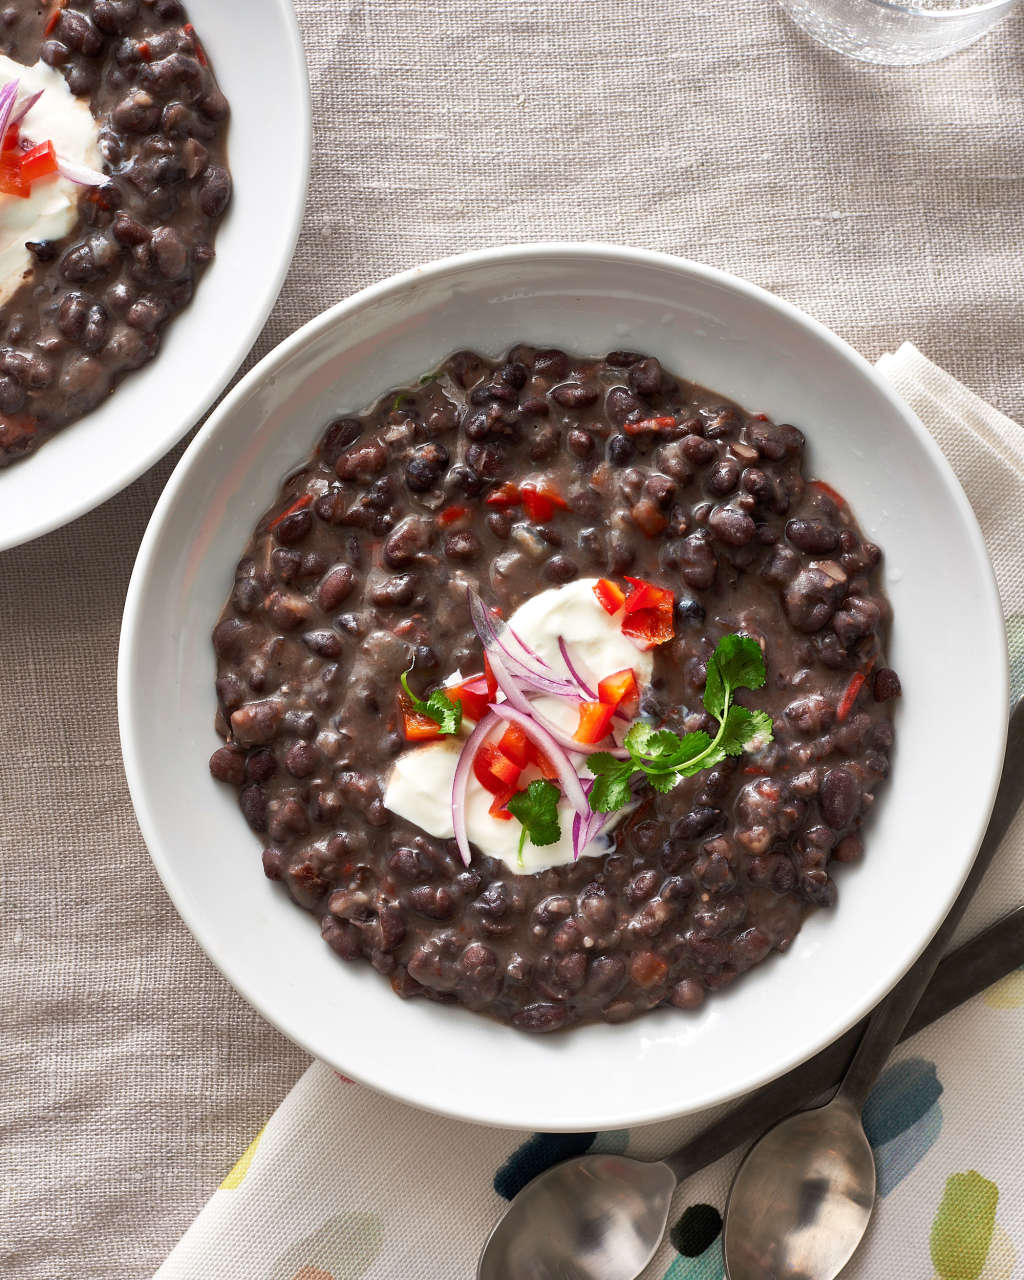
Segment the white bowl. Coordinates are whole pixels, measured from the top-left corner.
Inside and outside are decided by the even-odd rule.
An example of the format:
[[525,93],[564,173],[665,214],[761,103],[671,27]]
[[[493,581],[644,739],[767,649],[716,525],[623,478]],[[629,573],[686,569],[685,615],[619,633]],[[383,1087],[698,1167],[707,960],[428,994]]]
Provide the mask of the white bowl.
[[23,543],[72,521],[126,487],[165,454],[195,425],[244,360],[274,305],[290,264],[301,223],[309,177],[311,125],[308,78],[298,27],[290,0],[246,0],[246,21],[240,23],[236,6],[211,0],[187,0],[189,16],[209,52],[218,80],[233,108],[228,134],[228,157],[234,184],[234,198],[215,238],[216,257],[199,282],[193,302],[166,328],[157,358],[127,378],[96,410],[60,431],[31,456],[0,471],[0,551]]
[[[978,527],[954,475],[925,429],[870,366],[839,339],[789,304],[720,271],[663,255],[602,245],[553,244],[476,252],[412,270],[359,293],[306,325],[251,371],[212,416],[174,471],[144,538],[127,597],[119,666],[121,737],[127,775],[141,828],[169,894],[202,946],[240,992],[286,1035],[343,1072],[406,1101],[464,1119],[520,1128],[589,1131],[635,1125],[709,1106],[762,1084],[826,1045],[866,1013],[914,961],[952,903],[984,832],[1002,760],[1007,710],[1007,659],[998,597]],[[667,367],[808,432],[812,470],[841,488],[868,534],[883,544],[895,617],[891,657],[905,687],[892,776],[869,829],[865,862],[839,873],[839,908],[811,916],[789,953],[763,964],[694,1015],[664,1009],[619,1026],[601,1025],[536,1038],[454,1007],[398,999],[368,964],[344,964],[322,942],[316,922],[262,876],[258,844],[238,812],[235,793],[210,780],[215,666],[209,635],[254,522],[273,500],[283,474],[306,457],[328,418],[364,407],[385,389],[408,384],[460,346],[499,354],[519,339],[596,355],[625,346],[656,354]]]

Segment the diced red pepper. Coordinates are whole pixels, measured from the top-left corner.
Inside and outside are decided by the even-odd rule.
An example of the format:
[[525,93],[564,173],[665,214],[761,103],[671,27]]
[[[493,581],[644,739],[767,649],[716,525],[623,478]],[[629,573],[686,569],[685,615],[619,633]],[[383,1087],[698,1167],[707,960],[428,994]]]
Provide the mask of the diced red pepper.
[[593,589],[598,600],[607,613],[614,616],[623,606],[627,596],[614,581],[602,578],[598,580]]
[[645,419],[632,423],[626,422],[624,430],[628,434],[643,434],[671,428],[677,425],[675,418],[670,416],[657,417]]
[[498,744],[498,748],[507,758],[515,763],[521,769],[531,762],[531,743],[524,730],[517,724],[509,724]]
[[9,151],[18,150],[20,141],[20,128],[17,124],[8,127],[4,135],[2,146],[2,151]]
[[451,525],[468,514],[469,510],[466,506],[452,505],[441,510],[437,517],[438,523],[444,527]]
[[574,739],[584,744],[598,743],[608,735],[615,708],[610,703],[585,701],[579,705],[579,724],[574,734]]
[[412,702],[403,694],[399,694],[399,701],[403,722],[403,732],[408,741],[422,741],[435,739],[440,737],[440,727],[434,720],[415,711]]
[[21,198],[28,198],[30,194],[30,185],[22,169],[19,158],[15,157],[13,153],[3,152],[0,156],[0,193],[17,196]]
[[598,694],[601,702],[611,707],[613,711],[621,711],[628,716],[632,716],[638,707],[639,693],[635,673],[630,667],[602,679],[598,685]]
[[866,675],[861,672],[855,672],[851,678],[841,699],[837,712],[837,718],[841,723],[847,719],[866,681]]
[[282,523],[287,517],[296,512],[305,508],[311,504],[313,499],[311,494],[307,493],[298,498],[269,524],[268,530],[272,530]]
[[497,794],[513,786],[518,780],[521,770],[515,763],[502,753],[498,746],[486,741],[478,750],[473,761],[474,774],[482,786],[493,794]]
[[447,697],[452,701],[461,705],[464,715],[475,721],[479,721],[486,714],[489,698],[485,692],[475,691],[467,688],[468,681],[454,686],[445,686],[444,691]]
[[755,765],[749,765],[744,767],[744,774],[752,776],[769,776],[769,771],[761,766]]
[[152,51],[148,41],[140,41],[137,47],[138,52],[142,60],[149,63],[152,59]]
[[674,597],[672,592],[645,581],[627,577],[627,581],[631,583],[631,589],[625,601],[625,616],[621,629],[624,634],[645,643],[647,647],[654,647],[672,639],[675,633],[674,624]]
[[521,502],[519,487],[513,482],[507,481],[489,494],[485,500],[488,505],[503,508],[517,505]]
[[484,672],[486,683],[488,701],[493,702],[497,699],[498,685],[486,653],[483,656]]
[[551,519],[556,509],[568,511],[568,504],[557,491],[549,486],[526,482],[520,488],[520,496],[525,512],[532,521],[539,523],[543,523]]
[[183,29],[193,43],[198,61],[204,66],[208,65],[208,60],[204,48],[195,31],[194,26],[190,23],[186,23]]
[[813,480],[808,483],[808,487],[815,489],[819,492],[828,497],[840,507],[846,507],[846,500],[831,486],[825,482],[820,480]]
[[66,0],[55,0],[55,4],[48,20],[44,28],[44,36],[48,36],[52,34],[56,27],[62,11],[65,6]]
[[38,179],[45,177],[57,172],[58,168],[56,153],[52,141],[46,141],[36,146],[21,155],[20,161],[22,173],[25,178],[30,184]]
[[535,744],[530,743],[530,762],[536,766],[545,779],[553,781],[558,779],[559,775],[557,770],[548,758]]
[[513,816],[507,808],[508,802],[517,792],[517,788],[513,786],[496,793],[488,811],[489,815],[497,819],[508,821],[512,820]]

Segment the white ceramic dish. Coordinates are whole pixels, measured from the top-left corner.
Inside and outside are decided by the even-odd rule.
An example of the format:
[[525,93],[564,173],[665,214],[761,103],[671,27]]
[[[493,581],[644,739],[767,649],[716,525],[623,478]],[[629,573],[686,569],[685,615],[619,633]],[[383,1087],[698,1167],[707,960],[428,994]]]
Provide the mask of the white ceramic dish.
[[[300,330],[252,370],[211,417],[174,472],[147,531],[128,593],[119,666],[121,733],[126,770],[140,825],[167,890],[202,946],[240,992],[286,1035],[345,1073],[415,1104],[462,1118],[525,1129],[584,1130],[631,1126],[715,1104],[763,1083],[810,1055],[858,1020],[911,964],[939,923],[966,874],[987,821],[1003,754],[1007,705],[1007,661],[999,603],[979,530],[953,474],[926,431],[870,366],[832,334],[788,304],[731,276],[664,255],[596,245],[534,245],[473,253],[405,273],[351,297]],[[384,390],[413,381],[457,348],[470,345],[498,355],[518,339],[594,353],[627,346],[656,354],[671,369],[808,431],[813,471],[841,485],[866,531],[884,545],[896,620],[891,657],[905,684],[892,779],[870,829],[865,863],[841,872],[839,908],[812,916],[788,955],[770,960],[692,1016],[665,1009],[621,1026],[592,1026],[547,1038],[524,1035],[460,1009],[397,999],[369,965],[342,963],[321,941],[316,923],[261,874],[258,844],[238,813],[234,792],[211,781],[214,661],[208,635],[230,586],[237,558],[286,471],[305,458],[328,418],[363,407]],[[955,782],[945,776],[935,750],[943,741],[971,744],[957,754]]]
[[[18,545],[71,521],[126,487],[175,445],[206,411],[249,352],[274,304],[290,264],[303,215],[310,163],[311,117],[307,71],[291,0],[247,0],[247,21],[239,22],[236,7],[209,0],[188,0],[189,17],[200,34],[233,112],[227,140],[235,194],[217,235],[215,259],[200,282],[189,308],[169,324],[156,360],[126,378],[114,394],[90,414],[64,429],[27,459],[0,470],[0,551]],[[267,109],[269,85],[273,85],[273,110]]]

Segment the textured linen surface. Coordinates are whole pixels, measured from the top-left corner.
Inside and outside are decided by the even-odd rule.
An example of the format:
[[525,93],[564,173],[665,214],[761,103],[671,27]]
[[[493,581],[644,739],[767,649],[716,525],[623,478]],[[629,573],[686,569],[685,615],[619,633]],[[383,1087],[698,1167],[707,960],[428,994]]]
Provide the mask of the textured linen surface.
[[[587,1135],[533,1135],[493,1130],[430,1116],[378,1096],[314,1062],[244,1154],[159,1271],[156,1280],[397,1280],[470,1280],[479,1246],[518,1185],[556,1159],[588,1149],[663,1156],[708,1121],[706,1115],[630,1130]],[[1018,1063],[1024,1044],[1024,968],[901,1046],[868,1101],[863,1114],[878,1166],[879,1204],[867,1241],[846,1274],[852,1279],[1011,1280],[1024,1258],[1024,1161]],[[997,572],[1011,636],[1019,634],[1023,615],[1024,465],[1019,426],[996,412],[906,343],[878,365],[925,421],[956,465],[971,499],[993,496],[978,512]],[[644,1280],[723,1280],[719,1216],[739,1155],[726,1158],[679,1188],[670,1221],[673,1227]],[[959,932],[960,941],[1019,902],[1024,858],[1024,818],[1015,823]],[[1014,694],[1024,691],[1024,666],[1014,662]]]
[[[1021,311],[1024,226],[1024,12],[961,56],[920,70],[886,71],[849,62],[806,41],[770,0],[657,0],[299,0],[297,7],[311,69],[316,141],[308,211],[292,274],[253,355],[258,356],[329,303],[390,272],[449,252],[517,240],[588,237],[667,249],[740,273],[806,308],[873,359],[905,337],[1013,418],[1024,420],[1024,318]],[[136,548],[173,456],[118,498],[64,530],[0,557],[4,660],[0,667],[0,945],[4,959],[0,991],[0,1275],[5,1280],[131,1280],[151,1274],[308,1063],[230,991],[192,942],[156,880],[134,822],[119,763],[113,689],[119,614]],[[978,1112],[978,1132],[1020,1116],[1014,1081],[1006,1080],[1001,1111]],[[408,1154],[422,1181],[421,1213],[431,1212],[429,1143]],[[456,1238],[462,1211],[442,1228]]]

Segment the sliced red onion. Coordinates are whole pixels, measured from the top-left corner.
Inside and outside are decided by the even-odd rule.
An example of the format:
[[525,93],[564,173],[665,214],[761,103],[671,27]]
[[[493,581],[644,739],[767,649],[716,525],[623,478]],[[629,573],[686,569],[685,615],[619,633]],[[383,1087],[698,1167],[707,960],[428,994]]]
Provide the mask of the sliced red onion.
[[[578,860],[590,843],[600,835],[610,815],[591,810],[586,818],[577,813],[574,817],[572,831],[574,861]],[[583,786],[588,798],[593,786],[593,781],[583,782]]]
[[513,637],[523,651],[525,657],[534,660],[543,667],[550,670],[550,664],[539,654],[532,650],[512,627],[508,623],[504,624],[505,632]]
[[579,741],[567,733],[538,711],[535,704],[530,704],[530,714],[565,750],[579,754],[588,755],[600,752],[607,752],[618,759],[627,759],[629,755],[628,751],[622,748],[604,743],[587,744]]
[[13,112],[8,122],[6,127],[12,127],[19,124],[43,95],[43,91],[40,90],[27,96],[18,106]]
[[0,89],[0,140],[4,137],[10,125],[12,113],[18,92],[20,81],[16,79],[9,82]]
[[469,589],[467,593],[473,626],[489,658],[497,653],[509,673],[518,684],[539,693],[545,693],[557,697],[578,697],[578,691],[571,681],[553,676],[536,665],[540,660],[533,653],[528,659],[525,654],[531,652],[525,649],[523,655],[515,653],[504,638],[509,630],[504,622],[493,618],[476,593]]
[[509,704],[528,716],[534,714],[531,704],[514,680],[507,669],[502,658],[496,651],[492,651],[489,656],[492,673],[499,689],[505,696]]
[[451,806],[454,835],[465,866],[470,867],[471,853],[467,831],[465,805],[466,793],[474,758],[486,738],[500,723],[499,717],[493,712],[489,712],[480,720],[467,740],[459,756],[453,780]]
[[558,636],[558,643],[559,650],[567,668],[577,685],[590,700],[596,700],[597,695],[594,691],[583,679],[570,657],[564,637]]
[[87,186],[100,186],[106,184],[109,180],[107,176],[100,172],[87,166],[79,164],[58,155],[57,160],[58,169],[62,177],[78,185]]
[[577,812],[585,816],[591,811],[579,777],[568,756],[554,736],[534,718],[506,704],[492,704],[492,713],[500,719],[519,725],[528,737],[544,754],[556,770],[565,797]]

